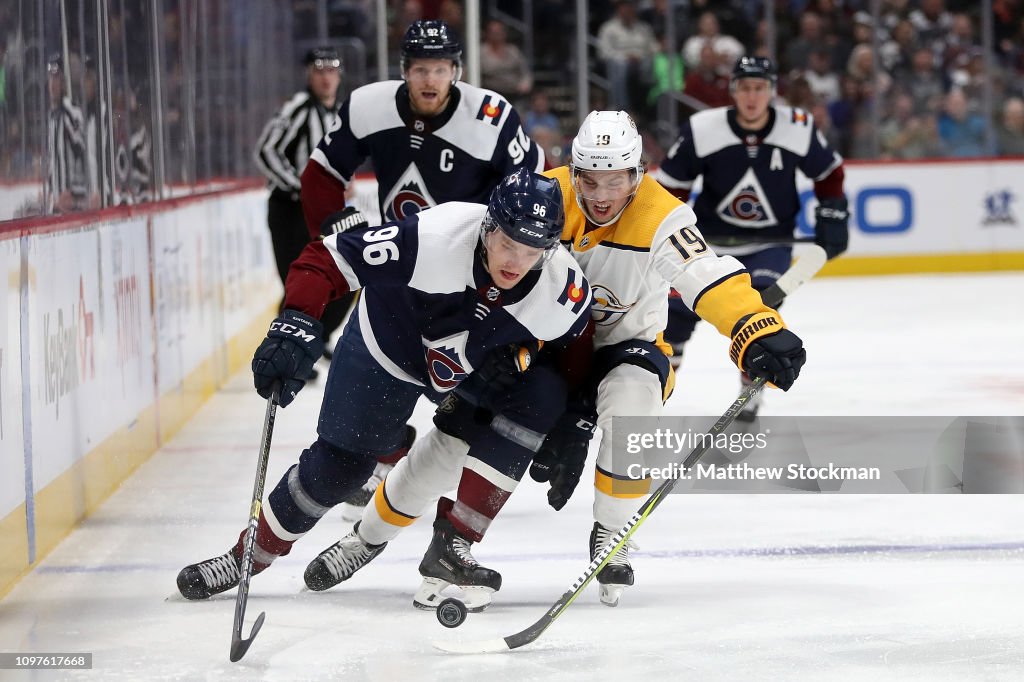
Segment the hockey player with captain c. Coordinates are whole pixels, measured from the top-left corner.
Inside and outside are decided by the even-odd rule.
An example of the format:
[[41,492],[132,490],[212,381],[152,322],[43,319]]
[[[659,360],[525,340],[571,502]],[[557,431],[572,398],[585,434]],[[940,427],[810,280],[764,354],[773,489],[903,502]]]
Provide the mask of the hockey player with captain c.
[[[848,239],[848,209],[843,187],[843,159],[827,143],[808,111],[774,104],[777,76],[775,66],[769,58],[744,56],[734,65],[730,87],[736,105],[697,112],[682,124],[679,136],[654,176],[666,189],[686,201],[698,175],[704,180],[693,209],[704,236],[719,252],[735,255],[750,272],[755,290],[766,290],[791,266],[793,234],[801,207],[796,187],[797,169],[813,180],[818,204],[815,211],[814,239],[831,259],[846,250]],[[700,318],[680,298],[672,297],[665,337],[674,349],[673,363],[678,367],[683,349]],[[750,422],[756,415],[760,400],[754,400],[736,419]]]
[[[793,385],[806,358],[800,339],[786,328],[777,312],[766,306],[750,284],[750,275],[734,257],[717,257],[698,231],[693,211],[644,173],[639,132],[626,112],[591,112],[572,144],[572,165],[544,173],[559,183],[566,198],[567,215],[561,239],[583,268],[594,291],[593,336],[580,337],[568,350],[595,351],[589,373],[540,449],[530,469],[534,479],[550,482],[549,503],[559,510],[570,497],[579,481],[596,423],[605,433],[598,450],[593,525],[589,543],[592,557],[629,518],[650,491],[650,481],[628,481],[629,462],[621,453],[613,460],[609,429],[615,416],[658,416],[675,382],[669,359],[670,351],[660,337],[666,321],[669,286],[675,287],[693,309],[732,339],[731,358],[745,373],[764,377],[786,391]],[[456,394],[437,412],[434,431],[417,443],[377,489],[374,504],[368,505],[355,532],[378,543],[391,539],[423,512],[431,500],[458,485],[456,501],[442,499],[437,512],[439,521],[473,489],[474,467],[462,467],[462,456],[477,438],[471,426],[475,410]],[[627,547],[623,547],[598,575],[604,603],[615,605],[623,588],[634,583]],[[496,515],[472,519],[460,531],[479,541]],[[438,594],[425,582],[415,600],[437,604]],[[344,580],[367,562],[354,560]]]
[[[474,470],[482,483],[464,497],[451,516],[475,518],[488,513],[491,500],[501,496],[505,479],[521,475],[564,407],[565,389],[557,373],[544,367],[529,367],[538,340],[563,344],[583,331],[587,323],[591,292],[578,264],[559,245],[564,209],[559,184],[523,168],[501,181],[487,205],[454,202],[426,210],[401,221],[339,233],[310,244],[292,266],[287,280],[284,312],[273,324],[253,360],[254,383],[261,396],[269,398],[274,384],[281,384],[279,403],[285,408],[302,387],[324,345],[318,318],[327,302],[351,290],[363,288],[358,306],[339,341],[326,384],[315,440],[270,492],[260,514],[253,557],[256,574],[283,555],[333,507],[359,488],[372,473],[378,456],[396,450],[405,436],[405,424],[421,394],[437,402],[478,372],[489,379],[465,390],[495,418],[458,460]],[[186,599],[203,599],[238,585],[244,533],[226,554],[183,568],[177,586]],[[356,561],[366,561],[381,551],[383,544],[361,539],[354,532],[312,561],[304,576],[310,589],[325,589]],[[473,563],[468,541],[448,522],[438,521],[430,550],[433,560],[420,566],[425,578],[450,581],[452,562]]]
[[[544,166],[543,150],[524,133],[517,110],[498,93],[461,82],[462,47],[447,24],[438,20],[420,20],[409,25],[401,44],[401,80],[382,81],[357,88],[340,107],[336,125],[329,129],[313,152],[301,176],[303,212],[314,238],[363,221],[362,215],[351,206],[349,220],[325,221],[330,215],[346,207],[345,193],[357,169],[368,159],[372,163],[378,186],[378,203],[383,222],[402,219],[427,208],[455,200],[486,204],[491,192],[501,179],[521,167],[540,172]],[[370,478],[342,507],[343,516],[359,512],[379,483],[415,437],[411,425],[400,449],[383,457]]]

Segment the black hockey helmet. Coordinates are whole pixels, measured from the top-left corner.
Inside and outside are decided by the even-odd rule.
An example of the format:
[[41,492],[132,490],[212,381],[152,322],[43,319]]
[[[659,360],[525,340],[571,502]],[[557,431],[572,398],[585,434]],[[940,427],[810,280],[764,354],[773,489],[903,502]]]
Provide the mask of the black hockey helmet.
[[509,237],[515,241],[531,247],[553,251],[559,242],[564,222],[564,203],[560,186],[557,181],[532,172],[523,167],[504,178],[491,194],[483,227],[485,233],[500,229]]
[[328,46],[321,46],[310,49],[306,54],[303,61],[304,65],[309,66],[313,66],[317,69],[336,68],[341,69],[341,61],[339,53],[335,48]]
[[772,60],[766,57],[750,56],[743,56],[738,59],[733,68],[731,78],[732,83],[744,78],[759,78],[769,80],[774,87],[777,81],[777,70],[775,65]]
[[408,28],[401,42],[401,68],[404,73],[408,69],[410,60],[418,58],[439,59],[451,59],[457,68],[461,66],[462,47],[446,22],[439,20],[419,20],[412,23]]

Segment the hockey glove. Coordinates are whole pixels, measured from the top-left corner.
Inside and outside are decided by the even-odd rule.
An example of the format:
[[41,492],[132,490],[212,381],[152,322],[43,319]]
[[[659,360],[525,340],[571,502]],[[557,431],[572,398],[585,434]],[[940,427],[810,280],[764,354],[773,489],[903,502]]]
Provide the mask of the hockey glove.
[[257,349],[252,362],[255,389],[262,398],[269,398],[275,382],[280,381],[282,386],[279,398],[280,407],[287,407],[312,373],[314,363],[322,355],[324,347],[322,324],[314,318],[293,310],[285,310],[271,324],[266,338]]
[[775,311],[745,316],[734,326],[729,358],[751,377],[763,377],[770,383],[786,391],[793,385],[806,361],[806,352],[799,337],[784,327],[782,320]]
[[476,376],[487,388],[492,394],[506,391],[516,383],[521,375],[527,371],[539,352],[542,342],[537,340],[532,340],[524,344],[510,344],[493,349],[490,354],[480,368],[475,371]]
[[560,419],[535,456],[530,469],[530,476],[537,482],[550,482],[548,497],[549,504],[557,511],[563,508],[572,495],[579,481],[586,461],[590,442],[594,435],[596,418],[592,415],[582,416],[572,412],[566,412]]
[[359,210],[352,206],[347,206],[342,210],[334,213],[327,217],[322,224],[320,229],[321,239],[328,237],[334,234],[369,227],[369,223],[363,214]]
[[826,251],[827,258],[831,259],[843,253],[848,248],[848,203],[846,197],[822,199],[815,209],[815,232],[814,241]]

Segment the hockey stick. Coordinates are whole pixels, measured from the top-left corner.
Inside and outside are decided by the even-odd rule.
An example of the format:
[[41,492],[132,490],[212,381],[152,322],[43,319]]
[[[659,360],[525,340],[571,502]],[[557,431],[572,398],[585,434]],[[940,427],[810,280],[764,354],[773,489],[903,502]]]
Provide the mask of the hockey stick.
[[229,658],[231,662],[237,662],[245,655],[265,620],[265,612],[260,613],[247,639],[242,639],[242,630],[250,581],[252,576],[253,554],[261,505],[269,458],[270,447],[276,414],[280,385],[276,382],[267,403],[262,435],[262,442],[251,506],[241,565],[241,573],[235,607],[233,631]]
[[[600,570],[609,562],[611,557],[625,544],[643,522],[676,486],[680,478],[670,478],[664,481],[596,556],[587,568],[549,609],[541,618],[525,629],[509,636],[471,642],[433,642],[434,647],[446,652],[469,654],[506,652],[524,646],[536,640],[566,609],[582,592]],[[691,469],[710,447],[716,436],[724,431],[748,402],[754,399],[765,383],[764,378],[756,378],[751,384],[745,387],[723,415],[715,423],[707,433],[712,438],[701,438],[701,444],[690,453],[682,463],[683,470]]]
[[826,252],[822,247],[811,243],[784,274],[775,282],[761,293],[762,301],[768,306],[773,308],[779,305],[785,297],[814,276],[823,266],[827,259]]

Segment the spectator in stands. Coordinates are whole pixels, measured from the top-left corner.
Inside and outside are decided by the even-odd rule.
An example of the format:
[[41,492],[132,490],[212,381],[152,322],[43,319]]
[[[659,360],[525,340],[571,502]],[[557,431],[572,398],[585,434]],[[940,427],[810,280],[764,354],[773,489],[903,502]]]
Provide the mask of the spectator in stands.
[[507,29],[501,21],[491,19],[485,26],[484,37],[480,50],[480,62],[481,84],[484,88],[493,90],[510,99],[517,108],[522,107],[522,98],[529,93],[533,85],[531,73],[525,57],[519,48],[507,41]]
[[900,75],[909,73],[912,69],[913,56],[919,48],[916,31],[909,20],[904,19],[898,22],[891,31],[889,40],[885,41],[880,47],[881,60],[884,68],[893,75]]
[[669,49],[665,35],[660,35],[658,39],[658,49],[652,58],[651,67],[651,86],[648,92],[647,101],[649,109],[660,112],[657,108],[659,99],[666,94],[684,91],[685,85],[685,66],[681,56],[675,49]]
[[985,122],[982,116],[969,112],[967,99],[959,88],[952,88],[945,98],[944,109],[938,120],[938,128],[947,156],[954,157],[972,157],[986,154],[985,139]]
[[[639,19],[650,25],[656,37],[667,36],[669,5],[669,0],[655,0],[652,4],[638,13]],[[686,34],[686,13],[678,6],[682,3],[674,2],[676,6],[673,10],[675,37],[676,41],[682,41]]]
[[945,80],[936,68],[932,51],[926,47],[921,47],[914,53],[911,72],[902,76],[897,84],[903,89],[909,92],[914,102],[914,113],[935,112],[940,109],[943,95],[945,91]]
[[997,153],[1002,156],[1024,156],[1024,100],[1019,97],[1011,97],[1004,102],[1000,124],[997,129]]
[[810,55],[813,50],[822,46],[824,42],[824,35],[822,31],[822,23],[820,17],[815,12],[806,12],[800,18],[800,34],[786,46],[783,67],[788,70],[804,70],[809,67]]
[[947,69],[956,64],[958,58],[962,55],[969,55],[980,47],[976,39],[973,25],[969,16],[964,13],[957,13],[952,15],[951,28],[945,39],[943,55],[943,63]]
[[655,39],[651,27],[637,18],[634,0],[617,0],[615,14],[600,26],[597,37],[599,57],[604,64],[609,81],[609,108],[613,110],[626,110],[641,115],[634,118],[645,119],[642,108],[646,105],[646,89],[644,82],[650,70],[650,61],[654,53]]
[[798,72],[790,78],[784,97],[785,101],[789,106],[809,111],[813,108],[817,100],[806,78]]
[[561,131],[560,121],[550,110],[550,101],[547,91],[541,88],[535,88],[531,97],[529,109],[525,113],[523,124],[524,132],[534,138],[533,131],[539,128],[543,128],[555,131]]
[[713,49],[721,58],[723,63],[730,66],[726,70],[726,76],[733,63],[744,54],[743,45],[733,37],[721,33],[718,20],[715,14],[709,10],[700,15],[698,22],[698,34],[693,36],[686,41],[683,47],[683,55],[687,68],[694,69],[700,64],[702,47],[706,44],[710,44]]
[[914,26],[921,44],[931,49],[937,59],[941,59],[945,49],[947,37],[951,30],[953,21],[952,16],[945,8],[944,0],[920,0],[920,7],[910,12],[909,19]]
[[840,95],[840,84],[839,77],[831,68],[830,54],[827,49],[819,47],[811,51],[809,59],[809,68],[802,74],[815,96],[827,104],[838,99]]
[[733,103],[730,91],[730,80],[728,75],[722,73],[722,64],[725,58],[718,54],[711,43],[705,42],[702,47],[699,60],[695,67],[689,70],[685,79],[685,90],[686,94],[697,99],[710,107],[718,107],[729,106]]
[[934,116],[929,113],[915,114],[913,98],[907,93],[899,92],[894,95],[891,110],[880,125],[879,132],[880,156],[884,159],[916,159],[939,156],[943,153],[942,146],[938,137]]

